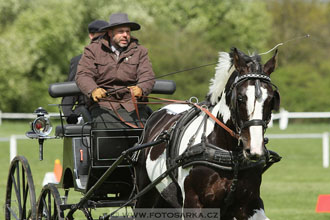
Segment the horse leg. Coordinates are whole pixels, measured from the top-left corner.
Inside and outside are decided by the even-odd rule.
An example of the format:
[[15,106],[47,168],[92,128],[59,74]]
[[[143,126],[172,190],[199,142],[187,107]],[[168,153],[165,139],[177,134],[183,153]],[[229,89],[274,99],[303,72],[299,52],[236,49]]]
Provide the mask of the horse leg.
[[206,208],[218,207],[223,199],[227,190],[230,181],[227,181],[220,176],[219,173],[210,168],[202,166],[197,166],[190,170],[184,181],[185,200],[184,201],[185,207],[201,208],[205,207]]
[[[138,208],[168,208],[172,207],[168,203],[161,195],[156,188],[157,187],[153,187],[147,192],[143,195],[138,198],[135,207]],[[136,176],[138,192],[144,189],[149,186],[151,182],[147,173],[146,166],[145,151],[141,151],[139,155],[139,159],[138,162],[135,166],[136,172]]]
[[199,199],[199,197],[197,193],[195,191],[191,185],[190,181],[189,183],[185,184],[185,193],[184,208],[202,208],[202,205]]
[[[145,156],[145,152],[143,149],[139,154],[139,158],[136,164],[135,165],[136,176],[137,192],[138,193],[146,187],[151,183],[148,176],[146,169]],[[138,208],[149,208],[153,207],[155,201],[157,196],[157,189],[153,188],[143,195],[137,198],[137,201],[135,207]]]
[[252,210],[252,212],[253,214],[247,219],[252,220],[269,220],[269,219],[266,215],[264,209],[264,207],[262,199],[260,197],[254,201],[250,201],[248,206],[247,209]]
[[223,215],[223,219],[233,219],[234,216],[236,220],[269,220],[264,211],[264,208],[262,199],[260,197],[258,198],[246,200],[240,200],[239,202],[237,197],[236,199],[237,203],[233,204],[228,211],[224,217]]

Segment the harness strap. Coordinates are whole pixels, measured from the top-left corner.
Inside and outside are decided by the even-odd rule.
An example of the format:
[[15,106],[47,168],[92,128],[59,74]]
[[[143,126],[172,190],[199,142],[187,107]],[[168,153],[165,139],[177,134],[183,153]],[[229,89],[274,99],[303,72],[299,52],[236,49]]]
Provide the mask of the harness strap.
[[224,206],[222,208],[221,216],[224,216],[226,213],[230,205],[232,205],[234,201],[234,194],[236,190],[237,186],[238,178],[238,168],[239,164],[238,161],[234,161],[233,174],[233,179],[230,187],[230,191],[229,191],[224,199]]
[[254,120],[247,121],[244,123],[241,129],[243,129],[247,127],[254,126],[263,126],[263,128],[267,128],[267,126],[265,122],[265,121],[258,119],[252,119]]
[[139,121],[139,125],[140,123],[141,128],[144,128],[144,126],[140,118],[138,107],[136,99],[132,88],[130,88],[132,102],[133,102],[137,116],[137,117]]
[[208,110],[205,108],[196,104],[195,102],[194,105],[194,106],[198,108],[204,112],[211,118],[220,126],[224,129],[233,137],[237,139],[239,139],[239,135],[232,130],[219,120]]
[[[177,100],[173,99],[169,99],[157,97],[149,96],[145,96],[146,98],[151,99],[163,101],[163,103],[169,103],[184,104],[192,104],[191,102],[187,101]],[[146,104],[153,104],[153,103],[157,104],[160,102],[146,102]]]

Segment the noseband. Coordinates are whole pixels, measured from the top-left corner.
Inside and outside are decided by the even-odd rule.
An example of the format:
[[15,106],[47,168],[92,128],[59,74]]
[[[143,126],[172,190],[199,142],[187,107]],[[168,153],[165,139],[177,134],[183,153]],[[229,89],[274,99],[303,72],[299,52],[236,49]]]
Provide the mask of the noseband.
[[230,88],[229,93],[230,94],[232,94],[231,99],[231,103],[232,121],[234,122],[236,129],[236,133],[240,134],[242,130],[251,126],[262,126],[265,130],[267,127],[267,125],[270,120],[271,116],[271,115],[267,118],[265,120],[261,119],[255,119],[247,121],[243,123],[239,123],[239,111],[238,106],[237,91],[237,87],[239,87],[242,83],[252,79],[256,80],[255,83],[255,96],[256,98],[260,98],[262,94],[260,89],[261,85],[260,86],[260,81],[267,83],[274,87],[277,92],[277,87],[272,83],[271,82],[271,78],[266,75],[258,73],[252,73],[250,74],[242,75],[237,77],[235,81]]

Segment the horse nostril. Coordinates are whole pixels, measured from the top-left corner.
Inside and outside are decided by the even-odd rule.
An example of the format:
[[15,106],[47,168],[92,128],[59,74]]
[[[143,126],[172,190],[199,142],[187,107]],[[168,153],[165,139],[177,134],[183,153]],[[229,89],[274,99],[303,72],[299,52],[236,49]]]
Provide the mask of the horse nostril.
[[246,149],[245,151],[244,149],[244,154],[247,159],[253,161],[257,161],[260,157],[260,155],[253,153],[252,154],[250,149]]
[[259,155],[255,154],[251,155],[250,154],[249,159],[252,161],[257,161],[259,159]]

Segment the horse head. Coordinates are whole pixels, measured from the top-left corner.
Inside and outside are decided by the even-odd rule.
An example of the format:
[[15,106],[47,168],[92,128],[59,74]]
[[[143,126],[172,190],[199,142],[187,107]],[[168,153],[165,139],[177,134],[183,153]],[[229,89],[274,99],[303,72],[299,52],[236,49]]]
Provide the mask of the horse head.
[[248,56],[235,48],[233,48],[230,54],[231,62],[235,69],[231,75],[226,85],[225,92],[225,101],[230,110],[230,118],[229,123],[233,129],[238,135],[238,145],[242,147],[244,156],[247,160],[257,160],[261,158],[265,155],[264,138],[264,134],[271,117],[272,110],[278,110],[280,98],[279,94],[275,85],[271,83],[270,74],[275,70],[277,52],[267,61],[265,65],[261,65],[261,59],[259,55]]

